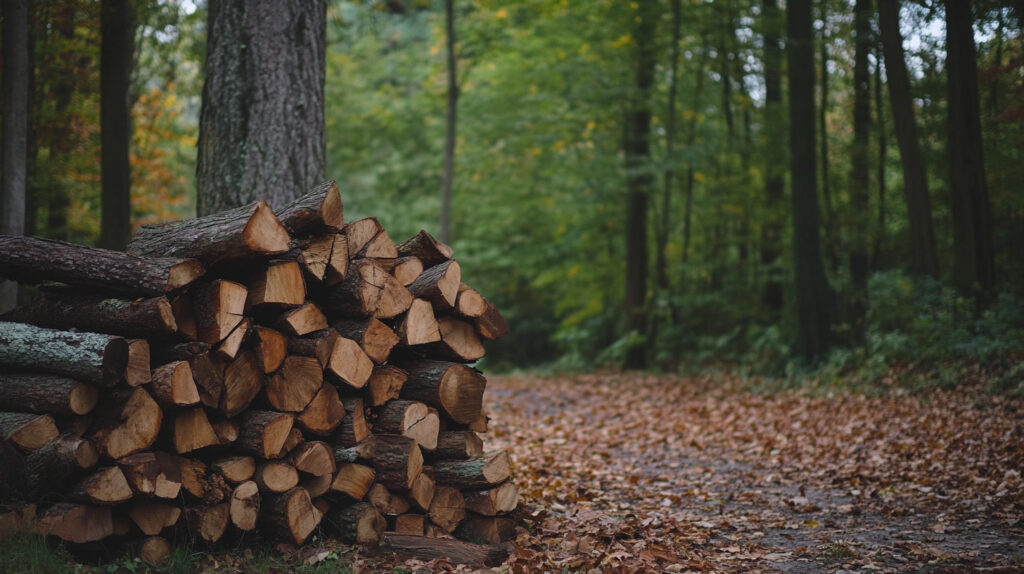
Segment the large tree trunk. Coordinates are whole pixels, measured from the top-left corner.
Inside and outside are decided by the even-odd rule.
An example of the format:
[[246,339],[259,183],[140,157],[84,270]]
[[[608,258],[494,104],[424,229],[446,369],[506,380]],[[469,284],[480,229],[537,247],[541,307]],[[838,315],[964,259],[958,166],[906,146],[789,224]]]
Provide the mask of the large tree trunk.
[[456,40],[454,22],[454,0],[445,0],[446,32],[447,62],[447,107],[441,210],[439,235],[441,241],[446,243],[450,241],[454,174],[454,160],[456,141],[457,102],[459,95],[459,90],[457,82],[457,58],[455,52]]
[[130,111],[130,90],[134,48],[135,24],[134,2],[130,0],[102,0],[101,5],[100,120],[101,126],[101,200],[102,208],[99,246],[111,249],[124,250],[131,235],[131,178],[130,149],[132,134]]
[[[629,101],[625,119],[624,150],[626,161],[626,177],[628,190],[626,216],[626,258],[625,329],[627,333],[646,333],[647,312],[646,302],[648,262],[647,229],[648,198],[654,181],[647,168],[650,161],[651,98],[654,85],[656,23],[660,8],[654,0],[641,0],[637,9],[634,39],[635,50],[634,89]],[[646,346],[635,344],[628,349],[624,366],[628,369],[643,369],[646,365]]]
[[868,242],[870,182],[869,161],[870,116],[870,78],[868,55],[871,49],[871,0],[856,0],[854,39],[855,43],[854,70],[853,141],[851,147],[850,195],[852,210],[850,225],[852,233],[849,257],[849,268],[851,279],[851,291],[849,301],[849,315],[851,342],[859,343],[863,340],[867,307],[867,283],[869,256]]
[[779,41],[781,17],[776,0],[763,0],[764,20],[764,45],[765,121],[766,129],[765,150],[765,190],[766,216],[761,239],[761,263],[767,276],[762,293],[762,303],[770,312],[772,321],[777,320],[783,306],[783,286],[778,261],[782,251],[783,219],[782,203],[784,195],[784,156],[785,152],[782,101],[782,51]]
[[990,293],[994,286],[995,278],[990,209],[984,165],[983,148],[980,119],[976,56],[971,2],[967,0],[946,0],[948,109],[948,143],[954,238],[954,284],[962,293],[970,294],[980,290],[982,294]]
[[208,39],[197,164],[197,211],[201,216],[265,199],[275,208],[281,208],[324,179],[325,159],[324,100],[326,0],[257,0],[245,2],[211,0],[209,7]]
[[[28,0],[10,0],[3,3],[3,76],[2,159],[2,187],[0,197],[0,234],[20,235],[24,233],[25,215],[28,118],[29,72],[28,29]],[[16,306],[18,287],[13,281],[0,281],[0,312],[4,312]]]
[[793,219],[793,250],[798,333],[796,349],[801,355],[810,358],[821,356],[829,347],[831,316],[833,308],[833,293],[826,277],[822,260],[815,163],[815,120],[812,28],[810,0],[790,0],[787,6],[787,18],[789,81],[791,200]]

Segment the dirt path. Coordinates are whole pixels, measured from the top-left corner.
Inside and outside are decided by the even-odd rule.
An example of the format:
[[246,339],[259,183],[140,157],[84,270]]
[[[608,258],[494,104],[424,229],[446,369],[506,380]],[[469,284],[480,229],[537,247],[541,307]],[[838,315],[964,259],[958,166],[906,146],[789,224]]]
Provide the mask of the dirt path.
[[531,513],[532,531],[518,538],[515,566],[561,570],[685,571],[690,570],[815,572],[828,571],[903,571],[958,572],[999,567],[998,572],[1024,570],[1024,408],[1021,402],[968,391],[871,398],[855,395],[819,396],[790,393],[764,395],[736,390],[738,382],[726,378],[705,380],[610,375],[563,378],[494,377],[488,385],[487,408],[492,414],[491,444],[512,449],[518,480]]

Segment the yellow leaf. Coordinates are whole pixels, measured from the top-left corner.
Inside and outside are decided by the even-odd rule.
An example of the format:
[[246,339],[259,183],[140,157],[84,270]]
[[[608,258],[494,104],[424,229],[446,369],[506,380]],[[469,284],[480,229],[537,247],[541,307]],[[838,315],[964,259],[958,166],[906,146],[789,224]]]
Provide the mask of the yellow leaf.
[[499,19],[503,19],[507,18],[507,10],[505,9],[500,9],[496,14],[496,18]]
[[702,183],[706,181],[706,177],[703,173],[699,172],[695,172],[694,175],[694,179],[697,181]]
[[631,38],[630,34],[625,34],[613,43],[613,47],[617,48],[622,47],[627,45],[631,42]]

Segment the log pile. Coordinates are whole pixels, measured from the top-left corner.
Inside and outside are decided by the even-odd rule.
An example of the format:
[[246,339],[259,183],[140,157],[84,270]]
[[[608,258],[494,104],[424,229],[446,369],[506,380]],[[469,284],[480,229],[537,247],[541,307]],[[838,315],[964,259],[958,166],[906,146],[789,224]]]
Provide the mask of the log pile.
[[463,541],[498,543],[511,536],[518,495],[505,451],[486,451],[479,435],[488,429],[481,402],[487,381],[471,364],[485,355],[482,341],[502,337],[508,329],[496,308],[463,280],[451,248],[423,232],[396,245],[375,217],[345,223],[338,187],[331,181],[275,212],[263,201],[205,218],[141,227],[123,253],[34,238],[0,236],[0,277],[40,285],[37,299],[0,317],[0,421],[4,486],[0,496],[38,505],[33,530],[81,544],[117,535],[135,537],[145,555],[158,556],[171,548],[164,537],[216,543],[250,531],[269,541],[302,544],[319,528],[347,543],[377,543],[386,531],[394,534],[386,545],[400,552],[438,553]]

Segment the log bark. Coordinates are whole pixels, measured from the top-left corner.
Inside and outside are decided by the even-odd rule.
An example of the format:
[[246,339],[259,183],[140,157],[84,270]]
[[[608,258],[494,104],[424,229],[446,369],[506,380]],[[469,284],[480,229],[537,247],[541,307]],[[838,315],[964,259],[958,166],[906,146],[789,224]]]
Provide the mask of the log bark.
[[459,362],[473,362],[483,357],[485,352],[474,326],[453,316],[444,316],[438,319],[438,324],[441,340],[430,345],[428,354],[436,358]]
[[486,383],[484,377],[476,370],[460,364],[440,361],[422,360],[403,365],[409,376],[401,391],[402,398],[416,400],[438,409],[457,423],[467,424],[478,418],[482,410],[482,399]]
[[41,414],[68,415],[85,415],[92,411],[99,399],[99,392],[95,386],[57,375],[37,374],[0,374],[0,410],[18,410]]
[[327,515],[325,522],[330,532],[344,542],[352,544],[369,544],[378,542],[386,527],[386,519],[369,503],[361,502],[338,509],[332,509]]
[[426,524],[426,517],[421,514],[403,514],[395,517],[395,525],[394,532],[400,534],[408,534],[420,536],[424,535]]
[[267,400],[273,408],[281,411],[300,412],[306,408],[323,385],[323,369],[316,358],[292,355],[286,358],[282,367],[270,379],[266,387]]
[[404,560],[413,559],[428,561],[440,558],[444,558],[455,564],[465,564],[480,567],[498,567],[508,558],[508,550],[502,547],[480,545],[453,539],[434,538],[409,534],[383,533],[380,546],[385,552],[392,553]]
[[485,308],[483,314],[476,318],[475,325],[478,334],[482,337],[489,340],[495,340],[503,337],[507,335],[509,331],[507,324],[497,308],[489,301],[484,299]]
[[180,508],[168,502],[149,500],[142,500],[134,502],[128,516],[146,536],[154,536],[160,534],[164,529],[176,525],[181,514]]
[[58,437],[59,432],[52,416],[24,413],[0,412],[0,438],[9,442],[26,451],[32,451],[43,447],[52,440]]
[[325,383],[297,418],[298,423],[306,432],[321,436],[328,436],[341,424],[345,416],[345,407],[339,397],[336,387],[330,383]]
[[406,314],[400,319],[397,330],[400,344],[406,346],[422,345],[442,340],[439,326],[430,302],[422,299],[414,300]]
[[18,369],[41,370],[70,377],[106,388],[113,386],[124,376],[128,360],[128,342],[120,337],[93,333],[52,330],[21,323],[0,323],[0,364],[11,370]]
[[195,259],[170,259],[158,254],[151,258],[142,259],[122,252],[83,246],[42,238],[0,235],[0,275],[24,283],[56,281],[101,292],[121,295],[155,297],[188,285],[204,274],[204,267]]
[[98,469],[74,485],[68,490],[67,495],[73,500],[100,505],[111,505],[126,501],[132,498],[132,491],[122,471],[115,466]]
[[293,261],[280,261],[271,263],[256,273],[248,283],[248,296],[246,302],[246,309],[258,306],[292,307],[300,305],[305,301],[306,291],[302,271],[298,263]]
[[119,459],[117,463],[134,494],[141,497],[153,497],[167,499],[173,499],[177,498],[181,490],[183,480],[180,460],[175,456],[161,452],[142,452]]
[[354,463],[343,463],[338,466],[330,486],[332,492],[341,493],[356,501],[363,500],[370,490],[376,475],[373,468],[365,465]]
[[253,346],[262,370],[266,374],[272,373],[281,367],[287,354],[288,338],[277,331],[263,326],[255,326],[252,330]]
[[461,282],[461,269],[457,261],[451,260],[425,269],[413,283],[408,286],[409,291],[417,298],[430,301],[435,310],[444,312],[452,310],[455,304],[459,286]]
[[412,256],[406,256],[397,259],[392,273],[401,284],[407,286],[411,285],[419,276],[424,271],[424,266],[422,262],[418,257]]
[[511,518],[482,516],[469,514],[454,532],[457,537],[469,541],[486,543],[496,545],[500,544],[515,537],[515,523]]
[[423,462],[422,454],[419,447],[413,439],[397,435],[372,435],[361,446],[361,455],[372,461],[379,482],[389,489],[399,491],[408,491],[417,477],[421,473]]
[[254,458],[250,456],[230,456],[215,461],[211,464],[211,468],[222,475],[229,483],[236,484],[242,483],[248,481],[254,476],[256,469],[256,463]]
[[464,460],[479,457],[483,452],[483,442],[474,431],[445,431],[439,433],[436,449],[428,455],[431,459],[450,460]]
[[256,472],[254,476],[254,480],[258,486],[260,491],[271,493],[283,493],[297,486],[299,481],[299,475],[295,468],[289,463],[285,461],[267,461],[258,465]]
[[58,291],[41,291],[29,306],[18,308],[4,315],[5,320],[15,321],[53,329],[66,330],[70,329],[138,338],[168,336],[177,332],[177,324],[169,300],[163,296],[132,300],[128,299],[111,298],[107,295],[75,292],[62,289]]
[[224,371],[223,390],[219,406],[222,413],[228,417],[232,417],[244,411],[263,388],[263,374],[255,354],[250,351],[242,350]]
[[371,360],[378,364],[382,364],[386,362],[391,351],[399,340],[393,330],[376,318],[368,318],[366,319],[349,319],[336,322],[333,326],[336,331],[346,338],[356,341]]
[[382,514],[386,516],[396,516],[408,512],[411,506],[408,500],[403,496],[392,493],[385,487],[380,484],[376,484],[370,490],[368,494],[368,501]]
[[216,280],[209,283],[198,284],[191,289],[189,294],[197,329],[197,339],[214,346],[228,336],[242,320],[247,294],[247,288],[239,283],[223,280]]
[[484,454],[480,457],[463,461],[439,461],[434,464],[434,478],[438,483],[455,486],[464,489],[480,489],[494,487],[508,479],[511,475],[510,461],[507,452],[503,450],[499,450]]
[[513,482],[509,481],[494,488],[476,491],[468,491],[462,492],[465,498],[467,510],[485,516],[494,516],[514,511],[518,504],[518,489]]
[[364,402],[362,398],[346,397],[341,399],[346,411],[346,415],[342,420],[333,438],[333,444],[340,446],[351,447],[361,442],[370,435],[370,428],[366,420]]
[[439,241],[422,229],[419,233],[397,245],[398,256],[405,257],[411,256],[420,259],[424,267],[434,267],[452,258],[454,252],[452,248],[446,244]]
[[360,389],[364,387],[373,372],[373,363],[356,341],[340,336],[335,342],[329,361],[325,370],[332,380],[338,381],[353,389]]
[[313,332],[322,330],[328,327],[327,319],[318,306],[312,303],[305,303],[297,308],[287,311],[280,316],[276,323],[277,328],[289,335],[296,336],[303,336]]
[[427,450],[433,450],[437,447],[439,427],[437,412],[421,402],[405,400],[395,400],[387,403],[377,414],[372,430],[375,434],[395,434],[404,436],[414,439],[423,448]]
[[[29,499],[36,499],[43,494],[62,490],[70,478],[82,470],[92,468],[98,461],[99,455],[94,445],[89,441],[73,435],[64,435],[53,440],[42,447],[28,454],[25,458],[23,469],[17,469],[19,474],[23,474]],[[1,477],[4,471],[0,471]]]
[[368,317],[374,315],[380,302],[387,280],[388,273],[369,260],[362,259],[352,261],[343,280],[331,288],[327,297],[327,310],[332,315],[340,317]]
[[190,530],[204,540],[210,543],[215,543],[223,537],[228,527],[230,515],[230,505],[225,503],[215,505],[186,508],[184,514]]
[[148,341],[144,339],[136,339],[128,342],[129,347],[128,356],[128,360],[125,373],[125,380],[129,386],[134,387],[148,383],[151,379],[150,358],[150,346]]
[[307,491],[301,487],[296,487],[285,493],[269,497],[261,515],[269,532],[285,537],[291,542],[300,545],[306,540],[320,522],[322,515],[318,508],[314,507]]
[[428,512],[429,519],[450,534],[466,517],[465,502],[464,497],[458,489],[446,486],[437,486],[434,490],[434,494]]
[[257,201],[237,208],[193,219],[140,227],[128,245],[127,252],[138,257],[182,257],[196,259],[208,267],[231,260],[284,253],[289,249],[290,238],[287,231],[264,201]]
[[389,365],[375,367],[366,386],[369,406],[374,407],[383,405],[390,400],[397,399],[408,375],[403,369]]
[[94,542],[112,535],[114,530],[111,508],[107,506],[101,506],[66,503],[59,503],[38,514],[33,526],[33,532],[44,535],[55,536],[67,542],[80,543]]
[[314,476],[332,475],[336,468],[333,451],[328,444],[320,441],[308,441],[298,446],[289,453],[288,460],[300,472]]
[[170,430],[175,451],[181,455],[196,450],[221,443],[203,408],[199,407],[190,409],[173,412],[170,417]]
[[247,481],[237,485],[232,494],[229,509],[230,520],[239,530],[248,531],[255,529],[260,510],[260,495],[257,483],[253,481]]
[[192,374],[191,367],[187,361],[176,361],[161,366],[153,371],[152,380],[148,388],[152,396],[160,406],[168,408],[197,405],[200,401],[200,396]]
[[344,217],[342,200],[336,182],[332,180],[318,184],[311,191],[276,211],[276,216],[283,226],[293,235],[298,236],[327,231],[339,231],[342,227]]
[[241,432],[238,439],[235,443],[239,449],[265,459],[277,458],[292,428],[294,417],[290,414],[271,411],[249,410],[245,414],[242,420]]

